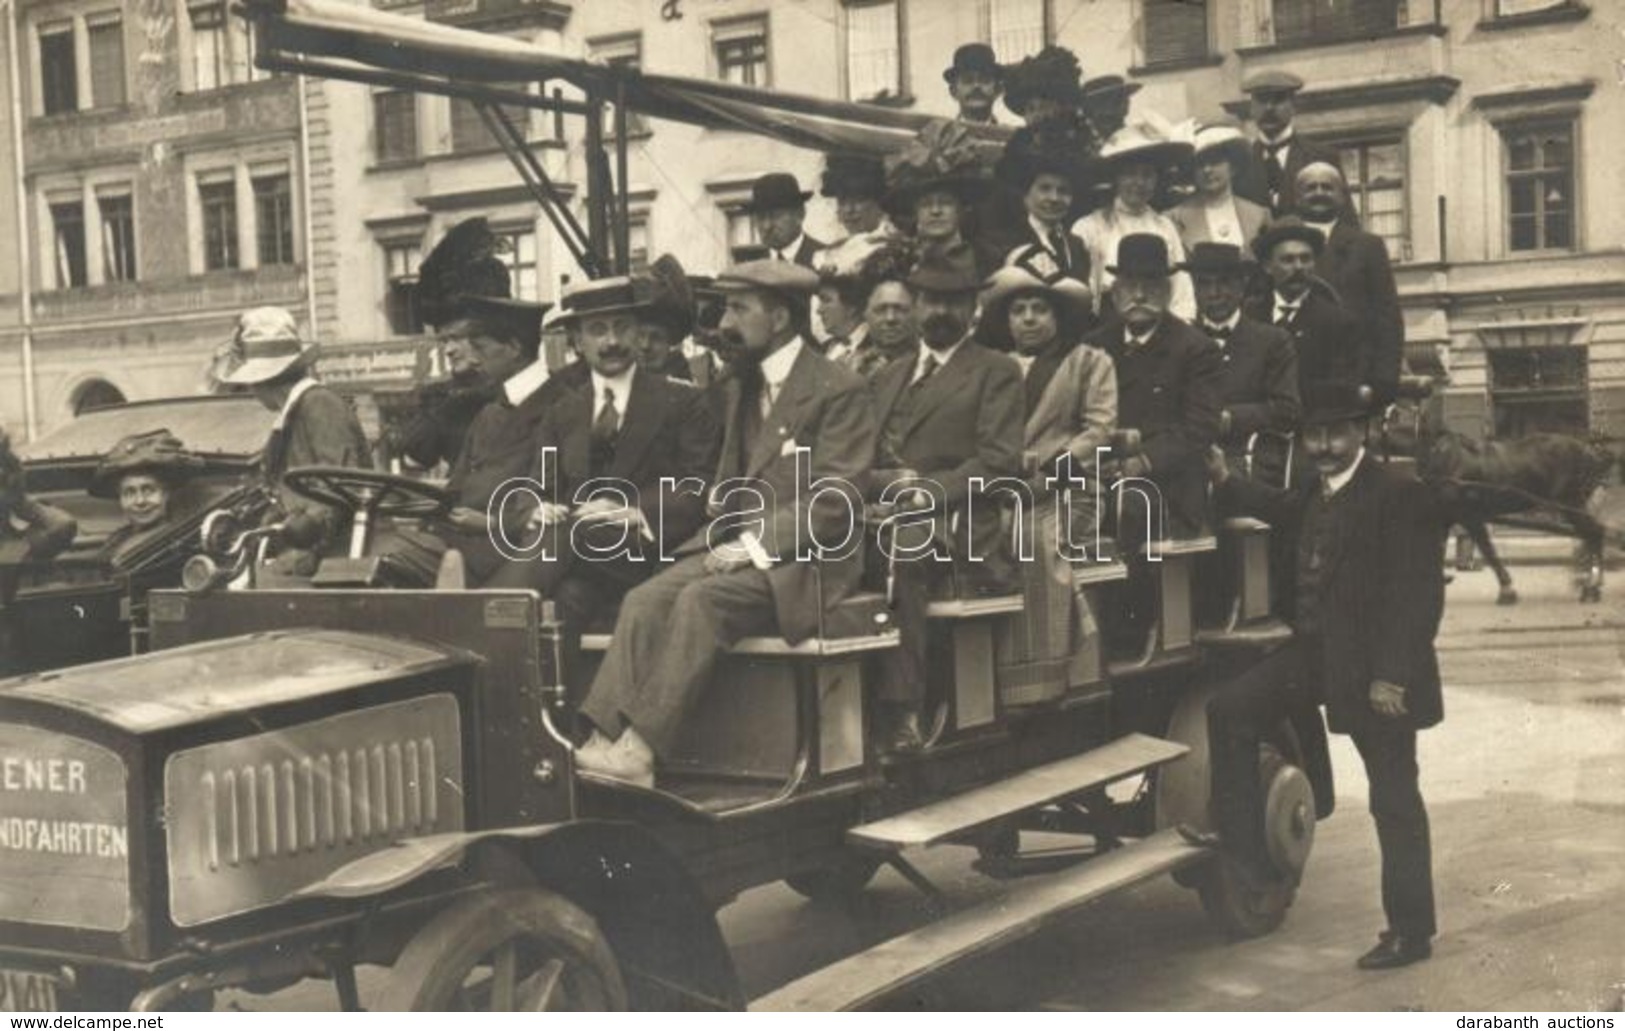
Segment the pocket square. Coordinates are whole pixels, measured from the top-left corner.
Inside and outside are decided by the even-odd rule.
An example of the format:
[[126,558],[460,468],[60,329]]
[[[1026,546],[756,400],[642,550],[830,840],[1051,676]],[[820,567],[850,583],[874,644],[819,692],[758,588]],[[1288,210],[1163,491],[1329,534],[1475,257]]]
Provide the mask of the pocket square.
[[782,444],[779,454],[780,457],[784,457],[793,456],[800,446],[798,442],[794,437],[790,437]]

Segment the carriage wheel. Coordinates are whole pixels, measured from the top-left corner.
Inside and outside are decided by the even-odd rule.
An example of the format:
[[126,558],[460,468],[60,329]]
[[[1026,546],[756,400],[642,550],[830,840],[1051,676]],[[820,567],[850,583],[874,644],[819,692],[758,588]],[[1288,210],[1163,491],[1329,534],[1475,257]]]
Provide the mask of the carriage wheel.
[[790,888],[810,901],[822,904],[847,904],[857,899],[877,873],[882,863],[880,858],[860,852],[848,850],[840,853],[833,861],[822,867],[796,873],[784,879]]
[[1315,808],[1312,790],[1303,771],[1286,759],[1274,745],[1266,743],[1260,753],[1259,776],[1265,791],[1265,850],[1274,869],[1267,872],[1248,872],[1227,852],[1197,871],[1195,882],[1204,910],[1230,937],[1239,938],[1259,937],[1278,928],[1295,898],[1298,881],[1314,840]]
[[483,890],[444,909],[412,938],[391,969],[377,1009],[389,1011],[585,1011],[622,1010],[627,1006],[626,992],[615,957],[591,916],[559,895],[537,888]]

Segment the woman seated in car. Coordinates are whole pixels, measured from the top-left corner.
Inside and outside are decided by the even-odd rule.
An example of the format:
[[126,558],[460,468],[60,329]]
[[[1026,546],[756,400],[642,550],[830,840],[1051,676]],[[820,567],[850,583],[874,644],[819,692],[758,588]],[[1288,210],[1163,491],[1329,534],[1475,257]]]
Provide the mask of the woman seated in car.
[[145,544],[151,542],[179,518],[174,494],[204,465],[202,459],[186,450],[181,441],[165,428],[126,437],[115,444],[94,474],[90,490],[92,496],[116,499],[126,522],[111,534],[103,545],[103,555],[115,567],[121,566]]
[[994,273],[983,291],[980,336],[986,345],[1014,356],[1025,381],[1026,415],[1023,467],[1036,500],[1023,528],[1034,560],[1021,563],[1026,610],[1008,624],[1010,636],[1001,649],[1000,690],[1007,704],[1035,703],[1059,696],[1071,685],[1070,662],[1082,653],[1081,642],[1097,633],[1092,617],[1073,583],[1073,563],[1096,560],[1096,449],[1108,446],[1117,421],[1117,385],[1113,362],[1104,351],[1080,342],[1092,319],[1089,289],[1060,268],[1050,251],[1034,243],[1012,255],[1012,264]]

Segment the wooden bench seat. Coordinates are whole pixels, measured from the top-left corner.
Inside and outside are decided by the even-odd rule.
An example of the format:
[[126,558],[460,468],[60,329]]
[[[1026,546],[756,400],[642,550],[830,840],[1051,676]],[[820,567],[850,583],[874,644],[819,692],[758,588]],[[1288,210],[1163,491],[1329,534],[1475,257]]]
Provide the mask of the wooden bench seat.
[[[838,638],[812,638],[792,645],[782,638],[763,636],[746,637],[729,649],[729,654],[762,657],[791,657],[798,656],[817,657],[845,655],[894,647],[898,645],[900,634],[894,629],[870,635]],[[611,633],[582,634],[580,648],[588,652],[603,652],[607,650],[612,639]]]

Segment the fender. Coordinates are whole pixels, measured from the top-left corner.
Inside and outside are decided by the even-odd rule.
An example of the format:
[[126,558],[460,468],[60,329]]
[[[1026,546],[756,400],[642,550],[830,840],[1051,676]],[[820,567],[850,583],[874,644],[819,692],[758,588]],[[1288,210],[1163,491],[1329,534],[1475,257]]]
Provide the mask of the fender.
[[594,916],[626,974],[634,1009],[743,1009],[745,1002],[731,958],[716,921],[715,910],[685,868],[657,837],[637,825],[610,821],[582,820],[413,838],[349,863],[291,897],[363,898],[400,889],[432,871],[472,859],[480,870],[504,881],[525,880],[561,894]]

